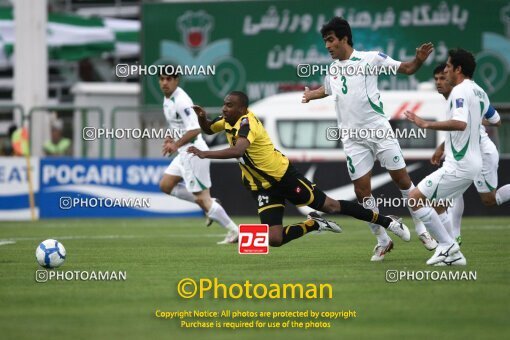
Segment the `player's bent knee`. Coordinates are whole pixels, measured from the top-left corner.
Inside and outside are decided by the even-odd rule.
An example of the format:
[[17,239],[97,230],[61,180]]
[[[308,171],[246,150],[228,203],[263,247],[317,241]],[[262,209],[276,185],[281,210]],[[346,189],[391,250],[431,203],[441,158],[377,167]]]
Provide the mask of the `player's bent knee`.
[[409,175],[407,172],[406,168],[402,168],[402,169],[390,171],[390,174],[394,183],[402,190],[406,190],[409,189],[412,183]]
[[323,207],[322,205],[321,211],[331,214],[340,212],[340,203],[337,201],[329,197],[327,197],[325,201]]
[[269,245],[272,247],[280,247],[282,244],[283,240],[282,233],[283,229],[282,226],[271,226],[269,230]]
[[495,206],[497,202],[496,203],[495,195],[491,195],[493,196],[485,196],[481,197],[482,202],[484,206]]
[[162,179],[159,184],[160,190],[165,193],[168,194],[170,194],[173,188],[169,182]]
[[196,203],[201,206],[205,203],[205,199],[203,197],[199,197],[195,196],[195,203]]
[[415,202],[417,202],[421,199],[422,195],[418,188],[414,188],[409,194],[409,199]]
[[355,187],[355,193],[359,201],[366,197],[370,197],[371,196],[371,192],[369,188]]
[[208,197],[205,197],[202,195],[198,196],[195,196],[195,203],[199,205],[201,207],[205,209],[206,207],[211,205],[210,200],[212,200]]
[[402,190],[406,190],[410,188],[412,184],[410,177],[407,175],[399,178],[398,179],[396,182],[397,186]]
[[272,247],[279,247],[283,244],[282,243],[281,237],[279,240],[271,239],[270,237],[269,244]]

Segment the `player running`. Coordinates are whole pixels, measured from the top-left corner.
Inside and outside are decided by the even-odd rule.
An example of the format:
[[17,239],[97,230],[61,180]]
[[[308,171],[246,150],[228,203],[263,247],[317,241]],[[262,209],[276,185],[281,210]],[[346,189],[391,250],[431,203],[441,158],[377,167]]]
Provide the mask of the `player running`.
[[[417,71],[433,50],[432,43],[424,44],[417,48],[414,60],[407,62],[396,61],[384,54],[376,51],[363,52],[354,50],[350,25],[345,19],[334,17],[320,29],[327,49],[334,60],[330,67],[331,70],[346,70],[335,75],[325,76],[324,85],[313,91],[306,88],[302,99],[303,103],[333,95],[336,102],[335,107],[340,130],[349,132],[346,134],[342,133],[342,141],[347,159],[348,172],[353,183],[358,202],[378,212],[371,190],[371,175],[375,160],[379,160],[381,166],[387,169],[393,181],[399,188],[403,197],[407,199],[414,186],[407,172],[405,162],[397,139],[392,136],[392,129],[383,111],[383,106],[377,85],[378,75],[358,71],[376,67],[393,68],[400,73],[411,75]],[[381,261],[393,247],[393,242],[384,229],[373,223],[368,223],[377,240],[371,261]],[[431,237],[423,225],[410,210],[419,238],[428,250],[436,249],[437,243]],[[350,136],[350,132],[364,130],[385,130],[384,138],[358,138]]]
[[244,92],[234,91],[225,97],[221,116],[212,121],[208,120],[206,112],[200,106],[194,106],[202,131],[208,134],[212,134],[225,130],[230,147],[222,150],[212,151],[201,150],[195,146],[188,147],[188,152],[198,156],[197,158],[224,159],[237,158],[242,172],[242,182],[252,194],[258,205],[258,213],[261,223],[270,225],[269,238],[269,245],[274,246],[280,246],[300,237],[311,231],[330,231],[340,233],[341,229],[335,222],[329,221],[321,217],[315,212],[310,213],[307,220],[293,225],[283,226],[284,209],[286,200],[298,206],[306,205],[314,209],[329,213],[344,214],[372,223],[376,223],[393,232],[405,241],[410,241],[410,234],[408,228],[399,221],[393,218],[380,215],[355,203],[342,200],[338,201],[331,198],[309,181],[292,166],[287,157],[274,148],[273,144],[262,124],[252,112],[248,110],[248,98]]
[[470,52],[462,49],[449,50],[449,56],[444,71],[447,79],[453,88],[448,99],[447,121],[427,121],[420,118],[410,111],[405,111],[406,118],[420,127],[435,130],[448,131],[445,143],[445,160],[442,167],[423,179],[416,188],[411,191],[410,198],[415,201],[420,203],[412,207],[417,217],[423,222],[430,233],[439,243],[434,254],[426,263],[430,265],[464,265],[468,262],[461,252],[458,244],[452,236],[452,226],[444,204],[434,206],[434,209],[430,207],[430,201],[437,200],[444,202],[448,199],[461,196],[473,182],[482,170],[482,157],[480,147],[480,126],[482,122],[482,118],[489,106],[488,94],[471,79],[473,75],[476,65],[474,57]]
[[[491,104],[490,106],[484,108],[484,114],[480,128],[480,141],[482,160],[482,172],[475,178],[474,183],[482,201],[485,206],[501,205],[510,200],[510,185],[506,185],[496,190],[498,183],[498,177],[497,173],[499,160],[499,154],[496,146],[489,137],[484,126],[501,126],[501,120],[499,114]],[[463,195],[459,195],[454,201],[453,206],[448,209],[448,213],[452,223],[452,236],[461,246],[461,221],[464,209],[464,204]],[[435,68],[433,74],[437,91],[447,100],[452,90],[452,86],[447,80],[444,71],[446,64],[441,64]],[[435,165],[439,165],[444,153],[445,142],[437,147],[430,162]]]
[[[217,244],[236,243],[238,238],[238,227],[229,217],[221,205],[211,198],[209,189],[211,185],[210,172],[210,160],[203,160],[193,157],[185,151],[192,145],[201,150],[209,150],[201,134],[197,118],[192,109],[193,103],[191,99],[185,91],[179,87],[179,74],[168,74],[162,73],[159,78],[159,84],[164,96],[163,109],[165,117],[173,133],[181,137],[176,140],[168,138],[163,145],[163,154],[178,153],[166,170],[160,182],[161,191],[165,193],[187,201],[197,203],[210,219],[215,221],[228,230],[225,239]],[[179,183],[183,178],[185,184]]]

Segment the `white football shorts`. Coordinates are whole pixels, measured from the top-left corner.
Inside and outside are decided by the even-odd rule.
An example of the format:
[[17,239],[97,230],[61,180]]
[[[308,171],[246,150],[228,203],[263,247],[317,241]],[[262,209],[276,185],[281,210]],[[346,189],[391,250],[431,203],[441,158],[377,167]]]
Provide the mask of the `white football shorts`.
[[190,192],[195,193],[211,188],[210,169],[210,159],[201,159],[197,156],[186,152],[180,152],[173,160],[165,171],[165,174],[176,176],[183,178],[186,188]]
[[442,167],[435,171],[423,179],[417,186],[421,193],[430,200],[436,199],[437,200],[444,200],[457,197],[463,195],[465,192],[473,182],[473,180],[456,176],[454,170],[449,171]]
[[474,183],[476,188],[479,193],[488,193],[497,189],[498,183],[498,178],[499,154],[497,149],[493,142],[489,140],[489,141],[481,143],[482,161],[482,170],[479,175],[475,178]]
[[375,160],[379,160],[381,166],[389,170],[398,170],[406,167],[406,163],[402,154],[400,146],[397,139],[391,138],[386,139],[377,139],[357,140],[349,139],[344,142],[344,148],[347,158],[347,167],[351,180],[356,180],[368,173],[373,167]]

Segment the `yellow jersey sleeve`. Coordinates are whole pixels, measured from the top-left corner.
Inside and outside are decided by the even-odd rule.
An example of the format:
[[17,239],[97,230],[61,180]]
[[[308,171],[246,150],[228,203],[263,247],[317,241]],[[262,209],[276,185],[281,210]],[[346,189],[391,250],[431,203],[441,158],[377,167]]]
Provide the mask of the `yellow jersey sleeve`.
[[257,130],[258,124],[253,120],[255,119],[249,119],[253,117],[251,116],[246,116],[241,119],[240,126],[238,134],[239,137],[243,137],[247,138],[251,145],[253,143],[256,138],[257,134]]
[[211,131],[212,131],[215,133],[225,130],[225,121],[223,117],[222,116],[218,116],[217,118],[213,120],[210,126]]

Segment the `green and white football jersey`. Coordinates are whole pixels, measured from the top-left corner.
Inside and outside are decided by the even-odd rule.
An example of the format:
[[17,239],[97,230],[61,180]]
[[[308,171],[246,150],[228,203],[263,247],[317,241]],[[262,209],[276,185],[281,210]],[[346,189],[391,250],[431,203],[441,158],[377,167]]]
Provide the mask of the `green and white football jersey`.
[[325,77],[324,86],[326,94],[335,96],[337,117],[342,129],[391,129],[388,119],[384,116],[383,104],[380,100],[380,93],[377,86],[378,76],[381,74],[392,74],[392,70],[396,72],[400,66],[401,62],[397,61],[382,53],[375,51],[362,52],[355,49],[349,59],[345,60],[335,60],[330,66],[330,74]]
[[449,171],[454,171],[456,176],[465,178],[474,179],[480,171],[482,167],[482,160],[480,148],[480,127],[483,115],[486,111],[489,105],[488,97],[484,90],[473,81],[466,78],[463,82],[454,87],[448,99],[448,104],[447,119],[462,121],[468,124],[464,131],[453,131],[447,132],[445,144],[445,161],[443,166]]

